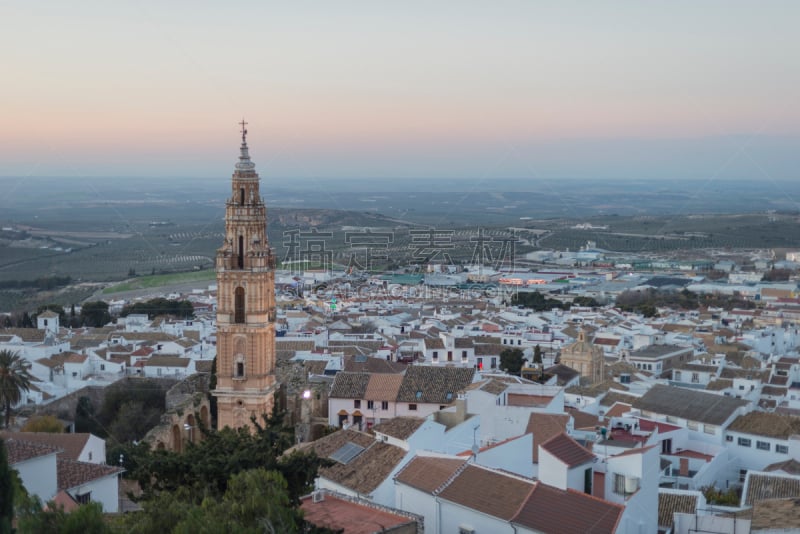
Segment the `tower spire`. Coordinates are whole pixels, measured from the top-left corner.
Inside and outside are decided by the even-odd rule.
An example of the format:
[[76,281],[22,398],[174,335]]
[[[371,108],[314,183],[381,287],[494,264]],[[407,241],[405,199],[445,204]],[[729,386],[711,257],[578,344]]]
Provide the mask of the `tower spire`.
[[247,131],[246,127],[248,123],[244,119],[239,123],[241,127],[242,141],[240,152],[239,161],[235,166],[236,170],[243,171],[254,171],[255,165],[250,159],[249,152],[246,140]]

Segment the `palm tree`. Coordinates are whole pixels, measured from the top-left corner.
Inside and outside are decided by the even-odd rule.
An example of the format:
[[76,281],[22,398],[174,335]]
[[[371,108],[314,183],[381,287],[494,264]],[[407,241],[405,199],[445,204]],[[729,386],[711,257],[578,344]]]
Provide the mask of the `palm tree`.
[[10,421],[12,406],[16,404],[21,400],[23,391],[27,392],[30,388],[32,377],[29,372],[27,363],[18,353],[4,349],[0,351],[0,407],[5,407],[5,416],[4,423],[7,428]]

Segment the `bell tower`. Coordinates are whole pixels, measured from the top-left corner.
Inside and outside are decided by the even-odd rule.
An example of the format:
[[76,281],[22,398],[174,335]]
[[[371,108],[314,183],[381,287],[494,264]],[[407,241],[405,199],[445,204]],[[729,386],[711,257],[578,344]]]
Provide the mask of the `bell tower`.
[[243,119],[241,123],[242,139],[239,160],[232,176],[232,192],[226,203],[224,244],[216,254],[216,268],[218,292],[217,315],[217,384],[213,394],[217,399],[218,410],[217,427],[250,427],[253,414],[260,422],[262,414],[270,414],[274,403],[274,394],[277,388],[275,373],[275,324],[274,257],[268,244],[266,230],[266,208],[259,192],[259,177],[250,158],[246,138],[246,123]]

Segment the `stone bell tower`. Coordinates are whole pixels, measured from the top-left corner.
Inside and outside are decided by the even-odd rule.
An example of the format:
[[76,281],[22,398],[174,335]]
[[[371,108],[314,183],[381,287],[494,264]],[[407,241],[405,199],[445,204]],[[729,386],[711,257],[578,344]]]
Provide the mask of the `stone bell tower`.
[[231,195],[226,203],[224,244],[217,252],[216,263],[218,293],[217,316],[217,384],[213,394],[218,400],[217,428],[252,426],[250,416],[255,416],[260,423],[262,414],[270,414],[274,404],[274,394],[277,388],[275,373],[275,323],[274,258],[267,241],[266,224],[266,209],[259,191],[259,177],[250,158],[246,139],[246,123],[243,119],[240,155],[233,174]]

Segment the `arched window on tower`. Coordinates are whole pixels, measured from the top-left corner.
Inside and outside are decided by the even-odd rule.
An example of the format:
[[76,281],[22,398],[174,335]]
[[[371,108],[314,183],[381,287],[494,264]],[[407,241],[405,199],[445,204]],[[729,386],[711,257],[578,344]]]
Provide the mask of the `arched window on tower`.
[[245,188],[241,187],[243,188],[240,188],[240,200],[239,204],[243,206],[245,203]]
[[244,269],[244,238],[241,234],[239,237],[238,250],[238,269]]
[[234,373],[235,373],[235,378],[245,378],[245,364],[243,355],[239,354],[236,358]]
[[245,323],[245,290],[241,287],[237,287],[235,291],[234,316],[234,323],[238,323],[240,324]]

